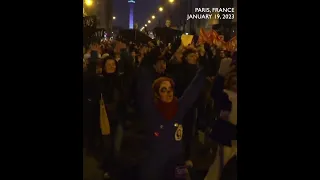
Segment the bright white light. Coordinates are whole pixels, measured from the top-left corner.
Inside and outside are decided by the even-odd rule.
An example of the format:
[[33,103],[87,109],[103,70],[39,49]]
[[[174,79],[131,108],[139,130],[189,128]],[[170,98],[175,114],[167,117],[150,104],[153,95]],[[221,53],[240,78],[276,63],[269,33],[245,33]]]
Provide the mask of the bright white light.
[[92,7],[93,1],[92,0],[85,0],[85,4],[90,7],[91,5]]

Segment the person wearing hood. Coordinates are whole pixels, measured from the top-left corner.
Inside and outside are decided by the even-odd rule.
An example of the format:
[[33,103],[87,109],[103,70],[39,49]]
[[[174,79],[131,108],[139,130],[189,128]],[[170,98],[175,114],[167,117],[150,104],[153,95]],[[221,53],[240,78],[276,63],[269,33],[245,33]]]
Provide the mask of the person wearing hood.
[[161,77],[153,81],[151,76],[149,76],[145,69],[141,69],[140,73],[143,78],[139,79],[138,84],[139,89],[142,90],[138,95],[141,106],[141,111],[146,120],[147,125],[146,132],[148,141],[147,143],[150,154],[144,160],[141,165],[140,172],[140,180],[170,180],[174,179],[176,167],[180,165],[184,166],[185,158],[184,160],[182,143],[183,135],[183,130],[182,119],[197,98],[198,94],[204,83],[205,79],[204,71],[201,67],[197,73],[196,77],[192,81],[188,87],[180,98],[174,97],[174,83],[172,79],[167,77]]

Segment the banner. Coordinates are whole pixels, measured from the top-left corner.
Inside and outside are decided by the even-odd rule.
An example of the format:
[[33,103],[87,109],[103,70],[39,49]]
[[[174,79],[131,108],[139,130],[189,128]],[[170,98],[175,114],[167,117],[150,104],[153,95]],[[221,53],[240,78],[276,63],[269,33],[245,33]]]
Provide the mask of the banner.
[[203,44],[207,42],[208,43],[211,45],[212,45],[212,42],[207,35],[211,33],[209,33],[205,32],[203,28],[201,28],[200,31],[198,40],[197,44]]
[[87,16],[83,17],[83,27],[86,28],[96,28],[97,25],[97,21],[96,16]]
[[202,28],[200,29],[199,38],[197,44],[202,44],[207,43],[211,45],[216,45],[218,48],[226,50],[231,52],[235,52],[237,48],[237,38],[236,36],[227,42],[224,41],[224,37],[223,35],[219,35],[215,30],[212,30],[207,32]]

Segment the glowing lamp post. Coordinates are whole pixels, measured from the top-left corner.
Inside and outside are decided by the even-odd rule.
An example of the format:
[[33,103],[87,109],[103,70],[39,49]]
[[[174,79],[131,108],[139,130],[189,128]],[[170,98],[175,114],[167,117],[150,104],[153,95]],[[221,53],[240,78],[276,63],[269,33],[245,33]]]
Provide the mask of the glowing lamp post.
[[91,0],[85,0],[85,5],[89,7],[93,5],[93,1]]

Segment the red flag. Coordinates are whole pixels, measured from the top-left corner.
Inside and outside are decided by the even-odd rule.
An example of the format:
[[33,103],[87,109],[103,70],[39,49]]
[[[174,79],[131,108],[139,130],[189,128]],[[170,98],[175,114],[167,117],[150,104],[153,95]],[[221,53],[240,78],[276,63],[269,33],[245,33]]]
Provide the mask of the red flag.
[[228,49],[227,47],[228,51],[233,52],[235,52],[237,47],[237,37],[236,36],[232,38],[228,43]]
[[219,35],[215,30],[212,30],[211,35],[212,33],[212,44],[217,45],[218,47],[219,43],[219,37],[218,39]]
[[207,42],[207,37],[206,33],[203,28],[200,28],[200,31],[198,40],[197,44],[205,44],[203,43]]

